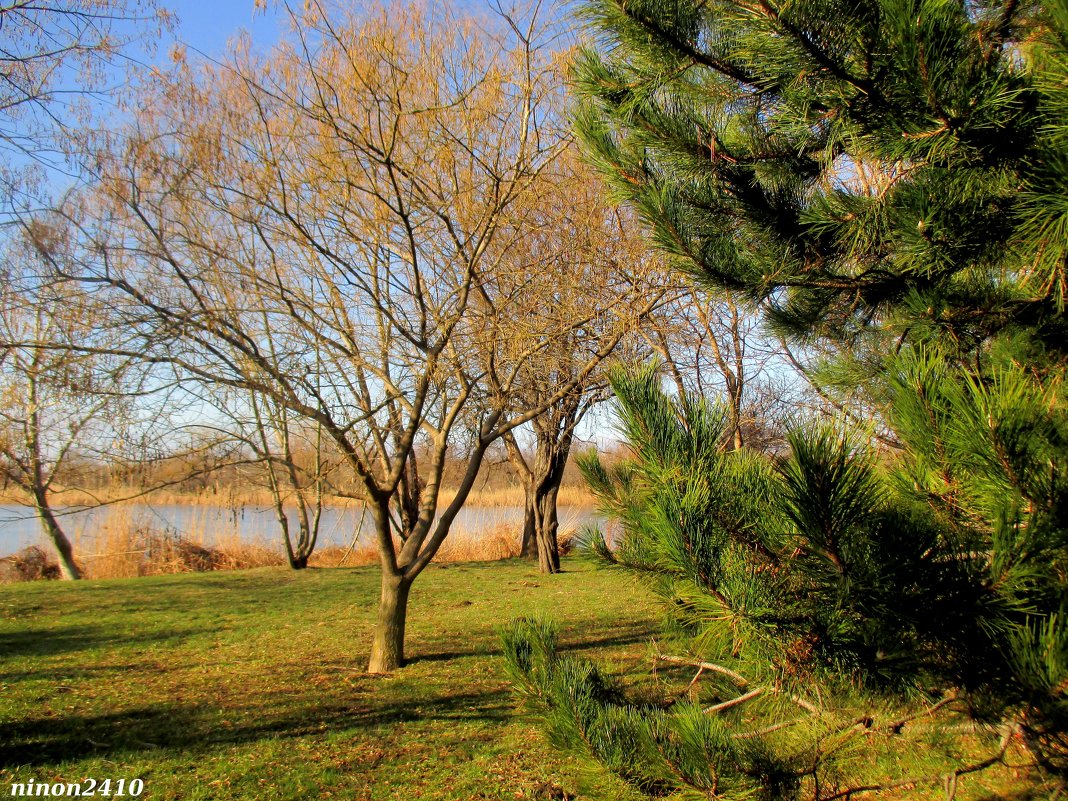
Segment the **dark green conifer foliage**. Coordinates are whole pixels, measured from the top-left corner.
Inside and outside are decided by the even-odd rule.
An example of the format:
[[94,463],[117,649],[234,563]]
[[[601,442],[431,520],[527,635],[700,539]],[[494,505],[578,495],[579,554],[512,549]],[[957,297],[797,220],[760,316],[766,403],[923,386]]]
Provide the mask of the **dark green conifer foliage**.
[[1024,326],[1045,344],[1063,348],[1066,122],[1064,3],[891,0],[857,3],[831,0],[670,2],[659,0],[590,0],[583,9],[599,39],[581,58],[575,82],[587,99],[576,124],[591,157],[612,180],[616,193],[639,208],[656,241],[681,268],[767,303],[779,327],[796,335],[844,340],[874,328],[899,333],[920,324],[969,348],[1008,326]]
[[633,704],[592,667],[559,655],[537,623],[516,624],[506,648],[518,679],[564,743],[584,750],[642,789],[705,798],[841,798],[852,787],[892,785],[905,779],[893,769],[838,760],[861,726],[909,718],[908,705],[942,696],[940,709],[990,725],[989,756],[973,762],[959,754],[984,752],[982,740],[912,740],[895,724],[886,743],[928,783],[996,767],[1019,744],[1034,764],[1021,781],[1051,787],[1068,776],[1068,416],[1064,399],[1068,333],[1068,0],[1040,2],[949,0],[586,0],[583,9],[595,39],[580,59],[575,81],[584,98],[576,124],[590,157],[609,178],[617,197],[638,209],[653,241],[682,271],[745,296],[781,334],[840,355],[820,373],[829,388],[861,378],[885,429],[902,447],[891,461],[876,459],[864,438],[827,425],[802,427],[790,436],[791,455],[781,460],[719,448],[723,424],[714,404],[663,395],[651,374],[614,377],[622,424],[635,458],[611,470],[592,459],[583,468],[606,510],[624,523],[620,542],[592,544],[601,557],[648,575],[688,645],[687,660],[709,663],[690,703]]
[[[557,653],[554,630],[542,621],[519,621],[505,632],[505,652],[521,694],[543,718],[556,745],[586,753],[644,792],[703,798],[828,799],[853,787],[888,786],[918,778],[917,787],[1002,764],[1009,746],[1025,743],[1037,767],[1025,779],[1038,787],[1063,775],[1064,688],[1068,681],[1063,619],[1063,524],[1050,518],[1059,477],[1044,472],[1066,421],[1042,408],[1011,403],[1003,412],[975,401],[975,392],[1001,400],[1013,394],[942,379],[937,387],[951,396],[930,405],[991,414],[990,420],[939,419],[940,438],[924,433],[929,455],[941,450],[978,478],[950,509],[945,486],[918,484],[946,477],[926,475],[918,451],[890,470],[875,464],[864,441],[826,424],[812,424],[790,433],[791,454],[781,459],[722,447],[725,415],[708,401],[665,396],[654,369],[634,375],[618,372],[612,378],[622,428],[634,457],[610,468],[591,455],[581,465],[604,510],[623,522],[622,538],[611,546],[594,530],[588,546],[604,560],[649,579],[683,642],[681,662],[708,672],[682,695],[654,701],[631,700],[612,679],[587,662]],[[987,724],[990,730],[962,742],[945,734],[970,718]],[[891,757],[855,759],[858,745],[898,753]],[[950,714],[913,726],[925,709],[936,703]],[[1044,498],[1042,510],[1027,511],[1026,491]],[[1036,420],[1050,425],[1039,440],[1033,436]],[[901,376],[899,386],[912,389],[917,378]],[[1005,454],[1002,473],[990,467]]]

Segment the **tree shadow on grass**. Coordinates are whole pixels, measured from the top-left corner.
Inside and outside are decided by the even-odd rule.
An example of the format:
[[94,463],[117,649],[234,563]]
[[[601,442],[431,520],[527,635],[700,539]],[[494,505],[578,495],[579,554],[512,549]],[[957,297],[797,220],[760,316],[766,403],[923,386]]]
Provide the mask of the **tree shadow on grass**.
[[[652,624],[635,623],[631,624],[565,628],[562,632],[561,650],[572,651],[592,651],[643,644],[656,634],[657,628]],[[498,637],[476,641],[468,648],[456,648],[457,641],[456,637],[439,637],[431,639],[416,640],[405,647],[410,652],[406,664],[411,665],[422,663],[443,662],[468,658],[483,657],[500,653],[500,646]]]
[[0,654],[6,659],[18,657],[46,657],[98,648],[136,645],[140,648],[149,644],[181,639],[214,630],[205,628],[187,628],[162,630],[151,632],[140,632],[135,635],[117,631],[112,627],[88,624],[54,628],[32,628],[0,633]]
[[561,629],[560,650],[575,651],[596,650],[644,644],[657,634],[658,628],[656,623],[631,623],[622,625],[615,624],[587,626],[581,627],[571,626]]
[[[13,684],[24,681],[36,681],[50,683],[62,688],[76,682],[96,681],[105,680],[109,677],[118,677],[127,672],[132,667],[127,663],[111,663],[95,665],[66,665],[44,668],[35,666],[24,670],[8,670],[0,669],[0,683],[9,683]],[[134,667],[140,674],[149,671],[160,674],[167,672],[172,667],[169,665],[157,667],[140,663]],[[4,664],[0,662],[0,668]]]
[[174,749],[194,753],[263,740],[320,735],[325,731],[358,730],[364,737],[369,729],[420,721],[463,721],[504,722],[512,707],[508,692],[497,691],[453,693],[440,698],[420,698],[417,708],[406,704],[376,705],[360,698],[345,702],[309,694],[298,699],[282,699],[276,704],[254,704],[225,710],[202,704],[159,703],[111,713],[31,717],[0,726],[0,766],[36,766],[77,759]]

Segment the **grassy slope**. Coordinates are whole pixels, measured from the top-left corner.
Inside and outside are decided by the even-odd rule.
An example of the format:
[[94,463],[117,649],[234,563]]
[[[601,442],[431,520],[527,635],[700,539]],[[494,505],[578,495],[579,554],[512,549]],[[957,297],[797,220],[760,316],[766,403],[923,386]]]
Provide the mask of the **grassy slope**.
[[0,586],[0,793],[7,795],[9,782],[142,777],[152,799],[459,799],[552,797],[544,785],[555,785],[587,797],[626,798],[612,779],[582,772],[576,763],[551,751],[530,719],[516,715],[498,649],[496,627],[513,616],[546,610],[560,622],[565,642],[618,670],[647,666],[647,645],[658,615],[645,593],[620,574],[571,563],[563,575],[543,578],[523,561],[432,566],[415,584],[410,607],[408,652],[414,663],[392,677],[363,675],[377,589],[376,568],[293,571],[275,569],[63,584],[55,582]]

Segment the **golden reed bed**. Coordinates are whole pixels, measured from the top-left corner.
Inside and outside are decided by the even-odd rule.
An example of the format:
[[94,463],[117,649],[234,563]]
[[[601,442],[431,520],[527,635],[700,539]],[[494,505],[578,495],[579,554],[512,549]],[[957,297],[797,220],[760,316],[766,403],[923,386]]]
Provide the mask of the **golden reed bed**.
[[[229,508],[252,507],[270,508],[273,504],[271,493],[266,489],[254,487],[236,488],[224,485],[213,485],[195,490],[158,489],[147,492],[129,487],[111,486],[91,491],[80,489],[57,489],[52,492],[52,502],[56,507],[91,506],[129,502],[153,505],[202,506]],[[487,508],[512,508],[524,506],[523,488],[516,486],[472,491],[464,507]],[[566,484],[559,489],[558,500],[559,506],[592,507],[596,505],[596,500],[585,485]],[[30,499],[16,487],[9,487],[0,494],[0,505],[29,505]],[[323,502],[328,506],[338,508],[355,508],[363,506],[363,500],[331,496]],[[445,487],[441,492],[439,506],[445,506],[454,498],[455,490]]]
[[[76,530],[73,537],[76,557],[85,578],[118,578],[205,571],[243,569],[287,564],[280,540],[246,540],[233,531],[211,532],[202,523],[182,532],[153,527],[123,504],[110,508],[104,521],[91,531]],[[500,522],[478,532],[452,531],[434,559],[438,562],[492,561],[520,556],[520,524]],[[48,549],[32,546],[0,560],[0,582],[58,577],[58,570]],[[309,561],[309,567],[351,567],[378,563],[378,553],[372,541],[349,546],[325,545],[316,549]],[[573,536],[573,528],[562,530],[561,547],[568,550]]]

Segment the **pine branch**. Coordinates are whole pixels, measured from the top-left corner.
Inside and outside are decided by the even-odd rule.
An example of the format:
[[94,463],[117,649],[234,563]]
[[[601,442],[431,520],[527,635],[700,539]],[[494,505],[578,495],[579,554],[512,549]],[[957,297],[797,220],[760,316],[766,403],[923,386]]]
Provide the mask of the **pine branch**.
[[695,667],[699,669],[697,677],[691,683],[691,687],[703,671],[709,671],[728,677],[741,687],[748,686],[750,682],[738,673],[730,669],[714,663],[695,660],[683,657],[660,654],[654,654],[654,669],[659,662]]
[[851,801],[856,794],[879,792],[895,789],[913,788],[915,785],[945,783],[947,801],[953,801],[956,795],[958,777],[972,773],[980,772],[1004,761],[1005,756],[1011,744],[1013,736],[1019,732],[1019,724],[1013,724],[1006,727],[997,752],[983,760],[954,770],[946,774],[932,774],[881,784],[874,784],[852,787],[818,799],[816,801]]
[[733,699],[709,706],[701,710],[706,714],[713,714],[728,709],[746,702],[763,694],[767,688],[759,687]]
[[[699,670],[684,692],[691,690],[705,670],[729,677],[740,687],[750,686],[750,681],[734,671],[719,664],[675,656],[654,654],[654,666],[660,662],[695,667]],[[825,712],[817,706],[793,694],[784,693],[780,688],[768,685],[759,687],[733,699],[703,709],[704,713],[714,713],[748,701],[766,692],[783,695],[796,705],[813,715],[821,715]]]

